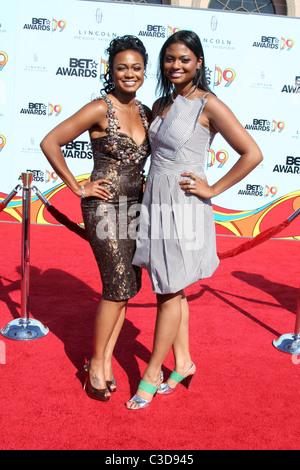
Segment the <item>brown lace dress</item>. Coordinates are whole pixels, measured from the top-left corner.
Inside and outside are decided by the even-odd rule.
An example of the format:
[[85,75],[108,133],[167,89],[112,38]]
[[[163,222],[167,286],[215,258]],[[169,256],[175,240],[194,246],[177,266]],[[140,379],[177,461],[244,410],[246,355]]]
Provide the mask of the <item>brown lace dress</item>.
[[[109,122],[106,136],[98,138],[91,139],[94,161],[94,166],[91,176],[91,181],[104,178],[110,181],[109,189],[112,195],[111,199],[107,201],[91,197],[83,199],[81,204],[86,233],[98,265],[103,286],[102,298],[113,301],[128,300],[137,294],[141,287],[141,268],[131,265],[135,249],[136,228],[143,189],[142,172],[146,159],[150,152],[150,147],[147,134],[141,145],[137,146],[133,139],[125,134],[118,132],[119,124],[112,103],[107,97],[103,97],[108,107],[107,117]],[[136,101],[146,132],[148,125],[144,111],[140,102]]]

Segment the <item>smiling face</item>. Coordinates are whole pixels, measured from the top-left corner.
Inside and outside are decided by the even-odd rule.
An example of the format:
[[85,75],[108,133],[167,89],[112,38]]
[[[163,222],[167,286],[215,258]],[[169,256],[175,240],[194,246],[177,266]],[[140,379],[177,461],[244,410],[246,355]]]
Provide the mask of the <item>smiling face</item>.
[[164,58],[164,71],[166,78],[172,82],[176,86],[181,86],[182,88],[187,86],[191,86],[197,70],[201,65],[203,59],[202,57],[198,60],[194,53],[183,43],[179,42],[178,43],[174,43],[167,47]]
[[140,88],[144,81],[144,61],[142,56],[139,52],[132,50],[127,50],[117,53],[114,59],[113,70],[113,77],[115,88],[124,93],[134,93]]

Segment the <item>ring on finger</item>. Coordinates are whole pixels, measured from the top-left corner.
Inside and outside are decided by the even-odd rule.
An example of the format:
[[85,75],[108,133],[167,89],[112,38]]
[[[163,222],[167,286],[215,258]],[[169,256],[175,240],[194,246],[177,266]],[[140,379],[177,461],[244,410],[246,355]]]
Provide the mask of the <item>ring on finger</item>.
[[194,185],[195,183],[196,182],[192,179],[190,182],[190,185]]

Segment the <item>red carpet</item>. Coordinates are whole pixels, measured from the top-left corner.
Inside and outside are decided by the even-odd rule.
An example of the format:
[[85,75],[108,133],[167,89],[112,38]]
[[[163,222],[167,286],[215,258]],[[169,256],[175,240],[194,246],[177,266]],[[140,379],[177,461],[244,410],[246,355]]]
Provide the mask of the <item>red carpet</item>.
[[[249,251],[229,259],[222,260],[219,268],[211,279],[199,282],[187,290],[191,315],[191,349],[197,372],[190,391],[179,385],[175,394],[168,397],[156,397],[146,411],[128,411],[123,405],[135,391],[150,354],[155,316],[155,299],[145,273],[142,291],[131,301],[126,322],[115,351],[114,370],[119,389],[107,404],[90,400],[82,390],[84,360],[91,355],[94,315],[101,291],[97,268],[87,242],[63,227],[32,225],[31,233],[30,316],[39,320],[51,329],[45,338],[27,342],[13,341],[0,336],[0,347],[6,354],[5,364],[1,364],[0,449],[34,450],[93,449],[116,450],[149,450],[292,449],[299,450],[299,403],[298,398],[300,366],[293,363],[290,356],[273,348],[272,341],[280,335],[293,332],[299,289],[299,242],[272,239]],[[1,246],[0,307],[1,328],[20,315],[20,283],[21,225],[13,223],[0,223]],[[218,236],[218,252],[224,252],[240,244],[244,239]],[[164,372],[167,377],[173,367],[171,353],[165,362]]]

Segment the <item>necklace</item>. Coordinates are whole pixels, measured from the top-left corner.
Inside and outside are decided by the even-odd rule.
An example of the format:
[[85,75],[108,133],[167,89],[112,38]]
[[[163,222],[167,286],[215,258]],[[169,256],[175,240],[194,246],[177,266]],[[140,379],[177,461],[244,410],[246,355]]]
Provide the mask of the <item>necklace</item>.
[[[183,98],[187,98],[190,95],[196,90],[197,86],[196,84],[195,86],[193,86],[189,92],[185,95],[184,94]],[[172,94],[171,93],[171,98],[174,103],[174,90]],[[179,96],[178,94],[176,97]]]

